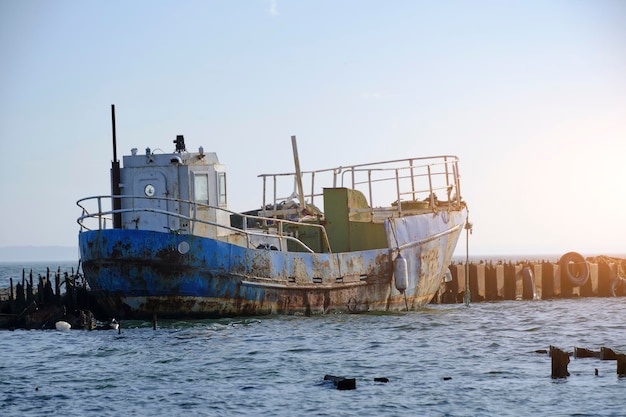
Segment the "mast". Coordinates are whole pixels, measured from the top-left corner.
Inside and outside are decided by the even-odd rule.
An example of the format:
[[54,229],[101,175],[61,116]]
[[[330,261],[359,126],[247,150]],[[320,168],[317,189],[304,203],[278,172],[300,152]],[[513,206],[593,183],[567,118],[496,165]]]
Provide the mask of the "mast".
[[295,166],[296,174],[296,179],[298,188],[300,204],[300,214],[307,209],[306,204],[304,197],[302,179],[299,161],[298,153],[297,149],[296,136],[291,136],[292,146]]
[[[111,105],[112,127],[113,158],[111,172],[111,191],[113,196],[118,196],[121,194],[120,185],[121,177],[119,160],[117,158],[116,129],[115,106],[114,104]],[[113,215],[113,228],[121,228],[121,198],[113,198],[112,202],[114,214]]]

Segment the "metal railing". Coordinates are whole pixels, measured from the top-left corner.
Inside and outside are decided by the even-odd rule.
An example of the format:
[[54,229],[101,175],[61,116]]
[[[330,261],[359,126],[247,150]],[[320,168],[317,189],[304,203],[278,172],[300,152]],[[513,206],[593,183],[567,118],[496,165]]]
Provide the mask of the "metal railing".
[[[392,208],[400,215],[403,210],[401,202],[428,202],[429,209],[436,211],[438,206],[445,205],[451,208],[460,208],[462,203],[460,188],[460,180],[457,157],[448,155],[430,157],[410,158],[312,171],[301,171],[305,192],[304,199],[306,203],[315,206],[316,198],[322,197],[324,187],[344,187],[360,191],[367,199],[369,206],[368,210],[355,210],[359,211],[368,211],[373,215],[376,210],[388,210]],[[267,217],[290,215],[300,216],[300,209],[282,209],[284,202],[299,198],[296,188],[296,173],[260,174],[263,181],[263,207]],[[291,194],[279,196],[279,180],[282,184],[281,193],[292,182]],[[319,180],[320,177],[326,177],[326,183]],[[445,199],[440,199],[441,193]]]
[[[251,236],[273,237],[282,245],[284,241],[291,241],[311,253],[315,252],[303,242],[285,231],[287,225],[318,229],[322,235],[328,253],[332,253],[328,237],[325,228],[319,224],[305,223],[283,219],[277,219],[234,212],[223,208],[181,199],[161,197],[127,196],[100,195],[83,198],[75,202],[82,210],[82,214],[77,220],[81,231],[110,229],[107,224],[113,225],[113,216],[117,214],[132,213],[155,213],[189,222],[189,230],[174,230],[167,228],[174,233],[194,235],[195,224],[202,224],[229,231],[236,234],[242,234],[246,237],[247,247],[251,248]],[[235,227],[231,225],[198,218],[198,208],[205,210],[213,210],[227,213],[229,220],[233,215],[242,218],[242,228]],[[172,203],[177,207],[189,207],[189,216],[170,210],[147,207],[135,203],[139,201],[147,201],[151,204],[161,201]],[[103,209],[103,200],[110,200],[110,208],[114,200],[127,200],[123,206],[128,207],[116,210]],[[248,229],[248,220],[250,220],[259,225],[259,228]],[[94,204],[97,210],[90,212],[87,208],[87,203]],[[89,227],[86,223],[93,220],[97,225]],[[287,249],[281,246],[280,250]]]

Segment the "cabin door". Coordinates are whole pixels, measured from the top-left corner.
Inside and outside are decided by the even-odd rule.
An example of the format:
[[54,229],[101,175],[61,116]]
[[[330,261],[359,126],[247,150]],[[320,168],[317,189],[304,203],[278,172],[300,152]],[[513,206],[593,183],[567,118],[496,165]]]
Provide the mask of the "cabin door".
[[169,225],[167,211],[167,202],[165,199],[168,195],[166,176],[162,173],[153,171],[149,177],[136,177],[134,190],[137,191],[135,195],[139,195],[143,198],[133,200],[136,211],[132,212],[130,218],[127,217],[124,226],[129,229],[136,229],[151,230],[163,232],[169,229]]

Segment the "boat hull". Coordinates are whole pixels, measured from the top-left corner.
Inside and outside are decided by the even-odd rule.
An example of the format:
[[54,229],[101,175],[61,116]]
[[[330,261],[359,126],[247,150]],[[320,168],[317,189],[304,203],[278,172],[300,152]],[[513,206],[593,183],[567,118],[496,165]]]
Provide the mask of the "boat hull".
[[[322,253],[292,252],[247,248],[219,240],[189,235],[140,230],[110,229],[80,232],[79,241],[84,275],[101,307],[112,317],[127,319],[149,319],[156,315],[162,318],[200,318],[287,314],[309,315],[337,312],[398,311],[415,309],[429,302],[439,289],[465,221],[465,210],[404,217],[386,224],[390,248],[341,253]],[[408,288],[402,292],[397,289],[393,278],[394,260],[400,253],[408,262]]]

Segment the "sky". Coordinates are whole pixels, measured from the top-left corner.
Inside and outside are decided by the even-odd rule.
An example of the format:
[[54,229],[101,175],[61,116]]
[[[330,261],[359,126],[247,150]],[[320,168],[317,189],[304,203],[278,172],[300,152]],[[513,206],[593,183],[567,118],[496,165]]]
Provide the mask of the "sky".
[[[172,140],[183,133],[188,148],[215,152],[228,169],[229,207],[238,212],[261,207],[263,186],[257,174],[294,171],[290,135],[297,135],[300,166],[306,170],[418,156],[452,154],[460,158],[462,196],[467,202],[474,233],[468,238],[470,255],[561,254],[573,250],[587,255],[626,253],[626,32],[626,2],[621,0],[431,1],[296,1],[276,0],[90,1],[0,0],[0,216],[3,220],[0,246],[77,246],[79,198],[110,193],[109,172],[112,157],[110,105],[116,106],[118,158],[135,148],[174,150]],[[457,246],[457,255],[466,253],[464,235]]]

